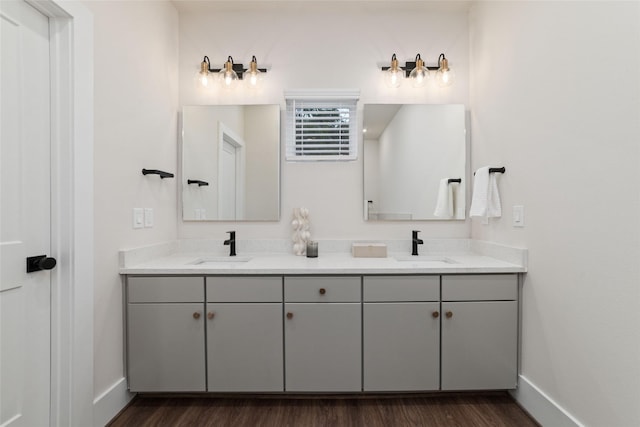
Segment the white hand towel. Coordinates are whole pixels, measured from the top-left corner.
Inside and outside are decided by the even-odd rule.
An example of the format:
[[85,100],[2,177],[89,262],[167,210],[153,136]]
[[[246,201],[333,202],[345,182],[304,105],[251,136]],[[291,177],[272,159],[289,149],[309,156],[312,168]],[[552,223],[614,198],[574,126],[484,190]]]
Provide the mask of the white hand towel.
[[445,178],[440,180],[436,206],[434,213],[435,217],[446,218],[452,218],[454,213],[454,207],[453,203],[454,199],[453,194],[453,186],[449,184],[448,180],[449,179]]
[[489,174],[489,167],[481,167],[475,173],[472,201],[469,215],[479,217],[501,217],[501,204],[497,184],[496,174]]
[[488,217],[501,217],[501,204],[499,192],[497,182],[497,173],[492,173],[494,174],[489,174],[489,187],[488,191],[487,214]]

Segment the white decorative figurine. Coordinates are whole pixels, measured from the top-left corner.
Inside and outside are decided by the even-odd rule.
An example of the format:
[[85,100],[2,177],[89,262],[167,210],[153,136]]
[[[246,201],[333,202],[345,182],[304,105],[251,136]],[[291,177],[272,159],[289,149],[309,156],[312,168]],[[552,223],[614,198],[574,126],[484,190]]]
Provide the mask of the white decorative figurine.
[[307,243],[310,239],[310,232],[309,209],[302,207],[300,208],[294,208],[293,213],[292,227],[294,231],[292,236],[293,246],[293,251],[295,255],[305,255]]

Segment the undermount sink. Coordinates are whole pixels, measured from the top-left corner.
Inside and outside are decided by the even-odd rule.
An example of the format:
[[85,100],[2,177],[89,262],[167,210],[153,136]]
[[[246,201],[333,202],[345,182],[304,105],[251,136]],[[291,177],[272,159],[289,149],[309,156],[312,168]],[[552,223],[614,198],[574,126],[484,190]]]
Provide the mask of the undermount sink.
[[210,264],[214,265],[228,263],[236,264],[237,263],[244,263],[250,261],[251,259],[250,257],[226,256],[221,256],[217,257],[205,257],[199,258],[189,263],[191,265],[203,265]]
[[458,264],[458,262],[450,258],[443,256],[414,256],[409,255],[409,256],[395,256],[396,261],[405,262],[421,263],[444,264]]

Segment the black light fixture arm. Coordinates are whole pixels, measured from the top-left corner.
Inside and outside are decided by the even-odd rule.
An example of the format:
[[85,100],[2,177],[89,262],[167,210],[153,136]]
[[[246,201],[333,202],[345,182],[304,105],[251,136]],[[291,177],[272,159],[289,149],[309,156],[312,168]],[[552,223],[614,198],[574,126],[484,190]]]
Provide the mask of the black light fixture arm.
[[154,174],[159,175],[161,179],[168,178],[173,178],[175,174],[155,169],[142,169],[142,173],[143,175]]

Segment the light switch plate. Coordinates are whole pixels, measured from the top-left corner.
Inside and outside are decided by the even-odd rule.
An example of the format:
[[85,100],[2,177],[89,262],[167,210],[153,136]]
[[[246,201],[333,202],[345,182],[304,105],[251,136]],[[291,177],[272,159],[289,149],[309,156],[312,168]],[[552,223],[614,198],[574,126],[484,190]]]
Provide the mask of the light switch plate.
[[144,226],[144,212],[143,208],[133,208],[133,227],[134,229],[143,228]]
[[145,208],[144,211],[144,226],[147,227],[153,227],[154,223],[154,215],[153,208]]
[[524,206],[520,205],[515,205],[512,212],[513,214],[513,226],[516,227],[524,227]]

